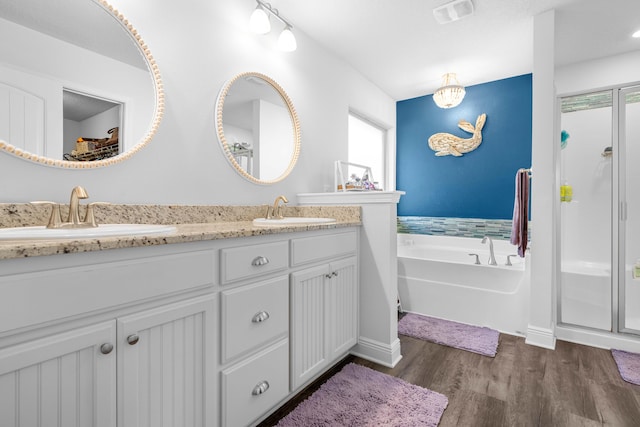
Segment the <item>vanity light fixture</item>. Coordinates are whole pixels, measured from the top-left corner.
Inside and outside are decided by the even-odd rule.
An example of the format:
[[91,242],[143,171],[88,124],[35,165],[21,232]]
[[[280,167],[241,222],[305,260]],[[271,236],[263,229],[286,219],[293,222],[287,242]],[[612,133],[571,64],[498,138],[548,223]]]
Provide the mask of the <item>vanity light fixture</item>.
[[258,5],[252,14],[250,18],[249,24],[251,31],[257,34],[266,34],[271,31],[271,27],[268,14],[264,9],[262,5],[258,1]]
[[251,30],[257,34],[266,34],[270,32],[271,28],[269,19],[269,15],[273,16],[284,24],[285,26],[278,39],[278,49],[284,52],[291,52],[297,50],[297,43],[294,35],[292,31],[293,26],[280,15],[277,9],[273,8],[270,4],[261,0],[256,0],[257,4],[258,4],[251,16],[249,25]]
[[462,101],[466,93],[465,89],[458,81],[455,73],[448,73],[443,76],[443,81],[441,86],[433,95],[433,99],[437,106],[444,109],[452,108],[458,106]]

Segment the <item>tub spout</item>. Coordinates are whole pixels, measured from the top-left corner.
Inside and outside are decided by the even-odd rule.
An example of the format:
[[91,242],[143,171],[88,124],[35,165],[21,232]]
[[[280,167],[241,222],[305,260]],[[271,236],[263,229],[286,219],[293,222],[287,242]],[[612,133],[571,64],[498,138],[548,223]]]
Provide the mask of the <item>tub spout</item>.
[[486,244],[487,240],[489,241],[489,247],[490,253],[488,265],[497,265],[497,260],[496,262],[494,251],[493,242],[491,238],[487,236],[484,236],[481,242],[482,244]]

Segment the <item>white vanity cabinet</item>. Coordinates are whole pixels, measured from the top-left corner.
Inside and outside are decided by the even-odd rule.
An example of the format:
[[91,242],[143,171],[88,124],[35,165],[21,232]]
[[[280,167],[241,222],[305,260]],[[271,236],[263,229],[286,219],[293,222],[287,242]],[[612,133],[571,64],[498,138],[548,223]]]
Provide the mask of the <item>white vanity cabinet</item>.
[[[171,252],[168,247],[163,250],[151,250],[82,254],[59,257],[46,257],[3,263],[7,267],[0,277],[0,292],[5,305],[12,303],[18,306],[9,313],[24,312],[10,318],[7,310],[0,315],[0,426],[117,427],[170,425],[191,426],[218,426],[217,405],[210,405],[216,395],[215,358],[218,296],[209,290],[213,286],[214,251]],[[108,287],[89,295],[96,284]],[[109,289],[118,295],[108,296]],[[193,275],[184,273],[192,269]]]
[[347,233],[338,235],[296,239],[292,241],[293,265],[318,264],[293,272],[291,276],[291,340],[292,344],[291,383],[292,391],[297,389],[315,377],[339,358],[343,356],[357,343],[358,321],[358,282],[357,239],[356,233]]
[[163,425],[186,427],[248,426],[260,421],[349,352],[358,340],[358,228],[347,227],[166,245],[7,260],[0,261],[0,427],[50,426],[67,427],[153,427]]
[[48,425],[65,427],[104,426],[157,426],[167,422],[171,425],[190,426],[213,425],[214,415],[204,400],[205,390],[213,391],[213,381],[206,381],[212,366],[205,355],[212,342],[205,337],[214,332],[214,295],[207,295],[90,326],[80,328],[0,350],[0,426],[27,426]]

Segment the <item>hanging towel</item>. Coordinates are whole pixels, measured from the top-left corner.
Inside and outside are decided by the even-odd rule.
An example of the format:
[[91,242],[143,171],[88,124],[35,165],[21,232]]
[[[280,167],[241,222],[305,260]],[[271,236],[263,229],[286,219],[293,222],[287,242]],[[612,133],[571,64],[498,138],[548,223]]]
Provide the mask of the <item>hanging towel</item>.
[[518,245],[518,256],[524,257],[528,241],[528,229],[529,175],[528,171],[522,169],[516,174],[515,185],[515,195],[513,215],[512,228],[510,239],[511,244]]

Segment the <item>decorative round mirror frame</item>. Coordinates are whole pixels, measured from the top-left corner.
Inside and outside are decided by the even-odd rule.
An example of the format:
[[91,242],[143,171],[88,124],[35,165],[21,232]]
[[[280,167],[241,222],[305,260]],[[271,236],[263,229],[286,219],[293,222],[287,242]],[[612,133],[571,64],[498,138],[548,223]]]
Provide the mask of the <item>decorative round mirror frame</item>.
[[[246,179],[254,183],[267,185],[280,182],[290,174],[298,159],[300,150],[300,143],[301,137],[300,126],[297,114],[291,100],[282,87],[272,79],[266,75],[256,72],[245,72],[237,75],[225,83],[217,98],[216,105],[216,128],[219,141],[227,159],[237,172]],[[268,83],[277,91],[288,108],[293,127],[294,145],[294,151],[287,169],[278,177],[272,180],[262,180],[253,176],[243,169],[235,160],[225,136],[223,126],[223,110],[225,99],[234,83],[238,80],[249,76],[261,78]]]
[[120,21],[120,22],[128,31],[144,55],[151,73],[156,96],[154,114],[150,127],[143,139],[126,152],[110,158],[101,160],[81,162],[77,161],[67,161],[48,158],[27,152],[4,141],[0,140],[0,149],[24,159],[48,166],[70,169],[88,169],[106,166],[118,163],[130,157],[151,141],[158,128],[164,113],[164,93],[162,80],[155,60],[151,54],[149,49],[136,30],[122,14],[105,0],[93,0],[98,4]]

